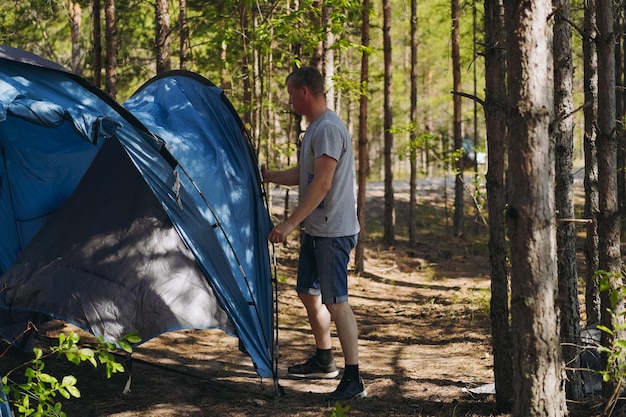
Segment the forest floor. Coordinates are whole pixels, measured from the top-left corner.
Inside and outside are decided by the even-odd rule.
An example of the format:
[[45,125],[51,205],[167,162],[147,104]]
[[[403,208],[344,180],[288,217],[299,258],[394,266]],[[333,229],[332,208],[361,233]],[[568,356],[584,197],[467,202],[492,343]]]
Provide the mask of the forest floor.
[[[346,416],[497,416],[494,395],[475,393],[493,383],[489,307],[490,291],[487,228],[479,222],[466,221],[464,238],[451,238],[453,179],[419,183],[418,192],[418,246],[410,249],[405,240],[408,197],[406,183],[396,183],[397,245],[389,247],[382,244],[383,189],[381,185],[368,185],[367,220],[368,238],[365,273],[350,276],[350,300],[359,324],[361,369],[368,393],[367,398],[350,401]],[[312,352],[312,340],[304,311],[294,291],[298,247],[293,237],[289,244],[276,246],[278,279],[279,347],[278,383],[286,393],[277,399],[274,381],[260,379],[253,369],[250,359],[238,350],[238,340],[219,331],[189,330],[168,333],[140,345],[133,354],[131,391],[123,393],[129,374],[117,374],[108,380],[101,369],[94,370],[90,365],[75,366],[60,360],[47,364],[47,371],[76,375],[82,397],[63,402],[68,417],[117,417],[284,416],[297,417],[343,415],[325,401],[325,395],[334,389],[339,380],[296,380],[287,374],[286,368],[307,358]],[[63,322],[50,322],[43,331],[39,343],[44,346],[56,343],[59,332],[73,329]],[[573,417],[598,415],[597,400],[590,398],[579,404],[570,404]],[[12,351],[0,360],[0,374],[23,358]],[[276,190],[272,212],[282,211],[284,190]],[[338,342],[334,337],[336,358],[340,367],[344,365]],[[89,336],[83,334],[83,341],[88,342]]]

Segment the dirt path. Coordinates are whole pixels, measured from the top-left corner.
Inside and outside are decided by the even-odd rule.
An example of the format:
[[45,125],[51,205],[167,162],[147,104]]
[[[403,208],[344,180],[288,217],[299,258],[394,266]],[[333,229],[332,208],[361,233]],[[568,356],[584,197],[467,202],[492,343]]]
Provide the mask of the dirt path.
[[[493,395],[471,395],[467,390],[493,382],[489,316],[489,276],[488,255],[484,238],[469,241],[449,238],[445,204],[446,196],[439,186],[422,190],[419,221],[420,245],[409,251],[402,242],[391,248],[384,247],[376,238],[376,223],[381,218],[381,187],[372,186],[369,192],[368,225],[371,236],[367,251],[366,273],[350,278],[351,302],[359,323],[361,367],[369,394],[367,398],[350,402],[349,416],[496,416]],[[277,249],[279,288],[279,383],[287,394],[276,399],[274,382],[270,380],[261,381],[254,371],[250,359],[237,350],[237,340],[218,331],[189,330],[169,333],[141,345],[133,354],[131,392],[122,394],[129,375],[121,374],[107,380],[101,371],[86,366],[74,367],[60,361],[49,364],[49,370],[77,375],[83,398],[64,402],[68,417],[124,417],[273,416],[298,417],[331,415],[332,406],[324,401],[325,394],[333,390],[339,381],[301,381],[290,378],[285,371],[288,365],[306,358],[311,352],[312,341],[303,309],[294,292],[294,282],[297,247],[280,245]],[[41,339],[42,344],[53,343],[59,332],[69,328],[62,323],[53,323]],[[20,359],[13,353],[0,361],[1,370]],[[398,219],[403,219],[407,199],[398,196]],[[335,349],[339,365],[343,365],[338,342],[335,337]]]

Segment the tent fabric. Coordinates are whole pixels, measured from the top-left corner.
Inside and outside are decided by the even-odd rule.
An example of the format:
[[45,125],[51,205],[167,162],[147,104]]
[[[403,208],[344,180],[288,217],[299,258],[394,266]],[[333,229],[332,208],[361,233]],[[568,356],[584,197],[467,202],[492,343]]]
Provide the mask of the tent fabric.
[[[254,321],[254,317],[272,317],[271,275],[266,268],[270,263],[267,247],[267,235],[271,227],[270,219],[263,203],[263,191],[257,165],[249,163],[256,159],[242,122],[222,90],[200,75],[186,71],[172,71],[149,81],[123,104],[152,131],[165,140],[168,149],[186,172],[180,173],[181,183],[187,188],[197,188],[200,192],[195,195],[198,206],[207,205],[203,214],[206,220],[217,227],[219,240],[229,260],[233,280],[217,282],[217,294],[230,315],[242,316],[242,320],[236,322],[237,333],[259,343],[254,348],[262,350],[271,346],[273,328],[270,322],[260,321],[261,327],[237,327],[237,322]],[[192,247],[203,264],[207,256]],[[238,287],[229,289],[223,286],[234,284]],[[221,296],[236,295],[227,300]]]
[[[166,331],[188,328],[220,328],[237,337],[261,377],[274,376],[272,282],[266,237],[271,225],[264,201],[255,158],[237,116],[225,96],[202,77],[187,72],[149,81],[124,107],[76,75],[44,59],[10,47],[0,46],[0,295],[0,338],[13,342],[27,321],[41,316],[62,319],[112,342],[135,330],[144,342]],[[198,100],[189,102],[182,94],[154,94],[163,86],[184,85]],[[201,130],[176,130],[193,118]]]

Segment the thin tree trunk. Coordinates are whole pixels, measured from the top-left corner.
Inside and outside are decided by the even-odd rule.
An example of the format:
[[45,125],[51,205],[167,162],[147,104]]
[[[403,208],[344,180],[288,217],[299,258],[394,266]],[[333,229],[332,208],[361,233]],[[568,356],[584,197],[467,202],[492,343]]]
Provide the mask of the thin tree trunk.
[[576,236],[575,223],[570,220],[575,218],[573,180],[573,133],[574,123],[572,118],[574,109],[573,94],[573,73],[569,0],[552,0],[555,13],[554,40],[554,94],[556,122],[554,126],[555,156],[555,198],[557,218],[557,257],[559,281],[559,298],[561,302],[561,336],[563,356],[566,366],[566,394],[568,399],[576,400],[584,396],[580,367],[579,349],[580,343],[580,317],[578,297],[578,277],[576,265]]
[[512,371],[512,353],[509,310],[509,278],[507,264],[506,226],[504,214],[506,205],[505,192],[506,150],[507,135],[506,116],[506,76],[504,14],[503,0],[484,0],[485,55],[486,93],[485,106],[488,170],[486,178],[487,196],[489,211],[489,247],[491,271],[491,293],[490,310],[494,363],[494,377],[496,389],[496,404],[499,412],[509,412],[512,407],[513,396]]
[[79,3],[76,3],[71,0],[69,0],[68,7],[70,22],[71,39],[72,51],[71,68],[74,73],[80,74],[81,70],[81,48],[80,44],[82,17],[82,9]]
[[359,99],[358,154],[358,169],[357,214],[361,229],[355,250],[355,271],[359,273],[364,271],[364,249],[367,235],[365,214],[367,177],[369,172],[369,165],[367,128],[368,116],[368,99],[367,88],[369,80],[369,56],[367,50],[370,43],[370,24],[369,20],[370,10],[370,4],[369,0],[363,0],[361,14],[362,23],[361,30],[361,44],[363,47],[363,52],[361,52],[361,61],[360,84],[362,90]]
[[386,244],[391,245],[395,244],[395,210],[393,180],[393,134],[391,130],[393,126],[392,93],[392,75],[393,71],[392,58],[391,25],[391,0],[383,0],[383,38],[384,60],[384,234],[383,239]]
[[171,58],[170,51],[171,47],[170,28],[170,20],[168,0],[156,0],[155,5],[155,52],[157,64],[156,67],[158,74],[171,70]]
[[587,269],[585,275],[585,290],[586,324],[588,328],[600,323],[600,302],[599,283],[595,273],[599,268],[599,249],[598,226],[599,202],[598,180],[597,137],[596,127],[598,119],[598,60],[595,40],[597,35],[596,28],[596,0],[586,0],[584,14],[584,35],[583,39],[584,87],[585,105],[584,110],[584,152],[585,166],[584,180],[585,198],[584,217],[588,219],[584,249]]
[[417,29],[417,0],[411,0],[411,11],[410,32],[411,36],[410,57],[410,79],[410,124],[412,127],[410,133],[410,188],[409,211],[408,221],[409,239],[409,247],[414,248],[417,243],[417,170],[417,107]]
[[249,24],[248,9],[243,5],[239,7],[240,26],[242,54],[241,63],[241,74],[243,86],[243,96],[242,103],[244,109],[241,116],[244,125],[251,126],[252,120],[252,85],[250,69],[250,54],[248,40],[250,39],[249,34]]
[[179,0],[179,19],[180,41],[179,45],[180,49],[179,56],[180,65],[179,66],[181,70],[187,69],[187,63],[189,60],[189,48],[190,38],[188,22],[187,17],[187,0]]
[[[457,237],[464,235],[464,182],[463,178],[464,170],[464,159],[460,154],[456,164],[454,208],[453,225],[453,235]],[[453,84],[453,90],[459,93],[462,89],[461,81],[460,56],[460,39],[459,16],[459,4],[458,0],[451,0],[452,18],[452,29],[451,33]],[[462,151],[462,97],[458,94],[453,94],[453,124],[454,146],[456,152]]]
[[624,146],[625,140],[623,132],[624,131],[623,120],[624,115],[623,96],[622,52],[621,45],[623,39],[622,34],[624,26],[624,14],[623,7],[615,8],[614,27],[614,32],[616,37],[614,50],[615,56],[616,99],[615,101],[618,145],[617,150],[617,167],[618,205],[620,214],[623,214],[626,206],[626,183],[624,169],[625,169],[624,150]]
[[335,59],[333,47],[335,40],[335,36],[330,27],[331,23],[330,20],[331,16],[332,6],[324,5],[322,7],[322,26],[326,28],[324,31],[323,49],[322,53],[323,59],[323,72],[325,80],[326,98],[327,106],[332,110],[338,109],[336,102],[335,91],[333,78],[335,74]]
[[[311,10],[318,10],[315,12],[311,11],[310,15],[310,19],[311,25],[316,34],[320,32],[322,23],[321,19],[322,11],[323,0],[313,0],[311,6]],[[310,58],[309,65],[314,67],[318,69],[323,74],[323,43],[321,40],[316,47],[314,52]]]
[[[601,323],[608,328],[617,329],[623,318],[621,314],[624,310],[624,299],[619,299],[614,307],[611,303],[610,294],[622,286],[622,280],[619,275],[622,264],[620,256],[620,219],[617,194],[617,142],[615,114],[615,77],[614,48],[615,38],[613,20],[613,2],[601,1],[597,3],[597,26],[598,34],[596,41],[598,56],[598,106],[604,110],[598,113],[598,133],[597,137],[599,198],[598,234],[599,238],[599,268],[613,274],[609,282],[612,290],[601,292]],[[618,381],[611,380],[604,384],[603,390],[605,395],[611,395],[618,387]],[[602,332],[602,345],[610,347],[614,339],[607,332]],[[616,330],[615,338],[623,339],[624,330]],[[605,365],[608,358],[603,354]],[[609,313],[609,308],[615,315]]]
[[509,102],[508,111],[509,145],[507,181],[509,203],[507,218],[511,249],[511,320],[512,326],[514,399],[513,416],[560,417],[567,414],[563,385],[564,376],[559,337],[558,316],[555,306],[558,289],[554,192],[554,153],[550,141],[550,127],[553,120],[553,92],[552,21],[548,15],[552,9],[551,0],[521,0],[516,2],[505,2],[507,46],[508,92]]
[[93,83],[97,88],[101,88],[102,82],[101,76],[102,66],[102,47],[101,24],[101,0],[93,0],[93,11],[92,9],[93,17],[92,16],[93,24]]
[[115,9],[115,0],[105,0],[105,25],[106,55],[106,65],[105,90],[109,95],[115,99],[117,94],[117,58],[118,50],[117,27],[117,23]]

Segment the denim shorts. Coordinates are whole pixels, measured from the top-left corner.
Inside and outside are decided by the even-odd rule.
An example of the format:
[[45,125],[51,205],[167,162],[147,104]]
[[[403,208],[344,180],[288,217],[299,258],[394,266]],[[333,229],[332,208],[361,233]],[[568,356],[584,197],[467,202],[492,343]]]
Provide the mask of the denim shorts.
[[298,269],[296,291],[300,294],[321,295],[323,304],[333,304],[348,301],[348,284],[347,279],[350,254],[356,243],[357,236],[333,237],[315,237],[305,233],[302,237]]

